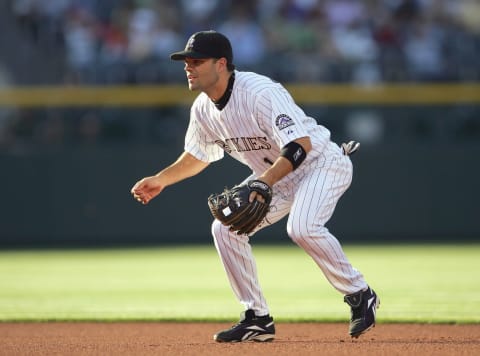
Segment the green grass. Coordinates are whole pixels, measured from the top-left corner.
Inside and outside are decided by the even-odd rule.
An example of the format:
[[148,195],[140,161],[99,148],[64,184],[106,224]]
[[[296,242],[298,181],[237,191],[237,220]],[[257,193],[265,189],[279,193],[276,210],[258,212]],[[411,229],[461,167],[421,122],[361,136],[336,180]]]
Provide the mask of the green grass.
[[[234,298],[216,252],[213,246],[128,249],[9,251],[0,251],[0,321],[91,320],[105,321],[138,320],[236,320],[242,308]],[[380,322],[480,323],[480,244],[465,245],[437,245],[345,246],[345,251],[353,265],[361,271],[380,296],[382,304],[377,316]],[[277,321],[347,321],[349,311],[340,294],[332,288],[310,258],[296,246],[254,246],[261,282],[272,312]]]

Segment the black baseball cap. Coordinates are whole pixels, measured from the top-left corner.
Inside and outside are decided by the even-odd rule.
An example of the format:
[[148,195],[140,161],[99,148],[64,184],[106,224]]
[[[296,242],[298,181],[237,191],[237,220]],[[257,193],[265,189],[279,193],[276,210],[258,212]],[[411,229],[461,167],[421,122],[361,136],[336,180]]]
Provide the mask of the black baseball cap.
[[220,58],[224,57],[227,59],[227,63],[232,63],[233,59],[233,53],[231,44],[227,37],[222,34],[212,30],[207,31],[202,31],[194,33],[189,39],[183,51],[176,52],[170,55],[171,60],[183,60],[186,58],[202,59],[207,58]]

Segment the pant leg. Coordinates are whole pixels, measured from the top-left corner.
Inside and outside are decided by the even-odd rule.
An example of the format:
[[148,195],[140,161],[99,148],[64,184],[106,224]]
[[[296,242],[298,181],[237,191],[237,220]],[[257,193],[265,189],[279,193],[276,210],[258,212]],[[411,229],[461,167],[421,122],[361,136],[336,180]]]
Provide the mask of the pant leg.
[[303,179],[296,193],[287,224],[287,231],[292,240],[309,254],[320,268],[331,285],[343,294],[350,294],[366,288],[367,285],[362,274],[350,264],[338,240],[330,233],[328,229],[324,226],[331,217],[338,201],[351,184],[352,176],[352,165],[350,159],[346,156],[338,156],[325,167],[312,169]]
[[[246,235],[237,235],[236,233],[229,231],[229,228],[223,225],[216,219],[212,225],[212,233],[217,251],[222,262],[233,291],[240,303],[244,305],[245,309],[253,309],[257,315],[264,315],[269,314],[269,309],[265,298],[259,283],[256,263],[249,240],[250,237]],[[251,236],[257,231],[278,221],[287,214],[290,208],[291,202],[284,199],[274,193],[272,200],[270,211],[267,215],[265,220],[250,236]]]

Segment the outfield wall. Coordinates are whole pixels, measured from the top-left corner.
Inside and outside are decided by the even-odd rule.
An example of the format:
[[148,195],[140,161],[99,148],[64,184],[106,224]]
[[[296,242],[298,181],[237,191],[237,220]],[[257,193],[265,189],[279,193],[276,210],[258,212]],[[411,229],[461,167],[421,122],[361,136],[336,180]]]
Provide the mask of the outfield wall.
[[[0,207],[2,214],[0,221],[1,245],[47,244],[83,244],[192,242],[209,243],[210,214],[205,200],[209,194],[241,180],[248,172],[229,158],[215,164],[198,176],[170,187],[148,206],[142,206],[131,198],[129,190],[138,178],[154,172],[175,158],[172,150],[145,147],[140,149],[111,148],[98,150],[71,150],[53,154],[33,154],[21,157],[0,156],[2,173],[0,181],[3,191]],[[392,148],[377,150],[363,148],[359,154],[353,157],[355,169],[354,183],[340,202],[336,213],[328,226],[343,241],[379,240],[383,242],[398,240],[478,240],[480,232],[478,197],[478,183],[480,179],[480,149],[473,147],[467,151],[446,146],[433,149],[428,147]],[[283,222],[261,233],[255,238],[262,241],[280,241],[286,238]]]

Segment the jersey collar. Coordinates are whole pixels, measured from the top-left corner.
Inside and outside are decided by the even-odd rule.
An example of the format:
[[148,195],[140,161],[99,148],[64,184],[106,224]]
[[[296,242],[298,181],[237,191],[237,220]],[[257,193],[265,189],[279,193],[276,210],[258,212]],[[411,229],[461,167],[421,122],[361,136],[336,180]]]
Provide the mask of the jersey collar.
[[221,111],[227,104],[231,96],[232,91],[235,78],[235,74],[233,71],[228,82],[227,87],[225,92],[219,100],[213,102],[216,108]]

